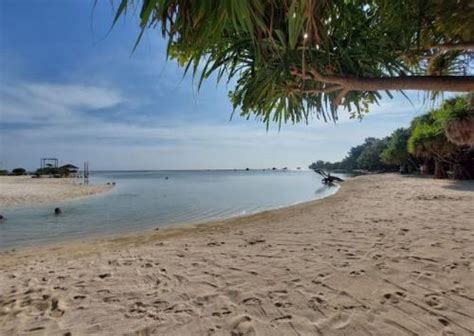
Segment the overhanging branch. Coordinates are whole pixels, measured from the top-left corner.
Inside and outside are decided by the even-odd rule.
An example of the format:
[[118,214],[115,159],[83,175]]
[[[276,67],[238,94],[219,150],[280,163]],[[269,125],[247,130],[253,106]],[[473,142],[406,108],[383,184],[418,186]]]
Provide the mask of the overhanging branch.
[[434,49],[445,50],[461,50],[459,51],[466,50],[474,50],[474,42],[460,42],[458,43],[446,43],[433,45],[430,47]]
[[305,80],[312,80],[328,84],[339,85],[347,91],[380,91],[385,90],[389,91],[396,90],[410,90],[433,91],[458,92],[474,92],[474,76],[411,76],[389,77],[372,78],[343,75],[322,75],[315,69],[306,70],[305,76],[298,69],[293,69],[291,73],[295,76]]

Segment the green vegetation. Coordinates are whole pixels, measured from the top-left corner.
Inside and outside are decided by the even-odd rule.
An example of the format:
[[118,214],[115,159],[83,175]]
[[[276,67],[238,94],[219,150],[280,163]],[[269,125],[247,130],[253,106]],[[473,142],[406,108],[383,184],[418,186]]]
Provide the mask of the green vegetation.
[[35,175],[61,175],[62,173],[60,168],[48,166],[44,168],[40,168],[36,170]]
[[71,172],[66,166],[58,167],[53,167],[50,165],[46,165],[46,167],[37,169],[35,173],[35,175],[52,175],[56,177],[67,177],[71,176]]
[[352,171],[363,170],[385,172],[398,170],[398,166],[393,164],[383,162],[380,156],[390,139],[390,137],[379,139],[370,137],[365,139],[364,143],[360,145],[351,148],[346,156],[342,161],[333,163],[328,162],[318,161],[310,165],[309,168],[314,170],[314,169],[337,170]]
[[[453,142],[447,135],[449,127],[453,127],[450,122],[464,122],[473,116],[473,111],[468,102],[471,97],[465,96],[460,96],[445,101],[440,107],[414,119],[409,129],[400,128],[396,130],[389,136],[383,139],[367,138],[363,144],[352,148],[342,161],[334,163],[318,161],[310,165],[311,169],[323,169],[332,170],[341,169],[350,171],[357,170],[364,170],[381,172],[399,170],[403,173],[409,173],[417,170],[421,163],[425,165],[430,173],[433,173],[436,178],[474,179],[474,149],[467,141],[462,144]],[[456,139],[464,138],[460,135],[467,133],[465,128]],[[469,130],[469,137],[473,133],[474,127]]]
[[464,99],[461,97],[451,99],[445,102],[437,113],[437,118],[443,125],[447,138],[452,142],[459,145],[469,145],[474,146],[474,94],[472,93],[468,99]]
[[372,171],[383,171],[392,170],[396,168],[383,162],[380,157],[383,151],[387,146],[389,139],[388,137],[383,139],[374,139],[363,149],[361,153],[357,159],[357,166],[361,169]]
[[416,158],[409,153],[407,149],[408,144],[408,140],[411,134],[411,129],[399,128],[393,132],[388,140],[386,145],[380,155],[380,158],[384,163],[399,166],[401,172],[405,172],[407,173],[412,172],[417,169],[417,162]]
[[368,111],[368,106],[380,100],[382,90],[391,97],[391,91],[410,90],[421,90],[429,92],[449,91],[466,92],[474,91],[474,78],[471,66],[474,41],[473,29],[474,7],[471,0],[429,0],[423,1],[401,0],[335,0],[327,1],[305,0],[120,0],[113,24],[128,12],[137,13],[141,30],[136,46],[146,29],[161,28],[162,35],[168,42],[167,55],[198,77],[199,84],[214,75],[219,79],[235,80],[236,85],[229,94],[235,110],[247,118],[253,115],[267,124],[274,123],[307,121],[313,116],[337,120],[337,108],[340,104],[356,118]]
[[24,175],[26,174],[26,170],[23,168],[16,168],[12,170],[12,175],[19,176]]
[[8,170],[0,170],[0,176],[4,176],[8,175],[9,171],[8,173]]
[[[409,153],[432,161],[434,166],[434,176],[440,178],[446,178],[449,170],[454,178],[461,179],[474,178],[474,161],[473,150],[471,146],[465,144],[469,144],[469,139],[472,135],[474,128],[464,129],[462,127],[466,119],[473,116],[473,112],[468,103],[468,97],[462,96],[445,101],[440,108],[432,111],[420,117],[414,119],[412,126],[413,129],[407,145]],[[462,139],[467,130],[468,136],[464,145]],[[453,141],[448,137],[451,132],[451,137],[455,137],[458,141]],[[461,121],[461,127],[452,126]],[[452,132],[459,131],[459,135],[453,136]]]

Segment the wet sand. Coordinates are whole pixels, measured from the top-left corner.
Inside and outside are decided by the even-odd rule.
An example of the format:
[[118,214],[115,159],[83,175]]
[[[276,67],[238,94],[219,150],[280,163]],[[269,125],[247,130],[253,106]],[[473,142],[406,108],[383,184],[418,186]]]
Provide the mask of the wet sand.
[[0,210],[7,207],[24,206],[45,203],[58,202],[81,197],[89,196],[109,190],[112,187],[105,185],[80,185],[81,180],[73,178],[31,178],[31,176],[0,176]]
[[472,267],[474,256],[474,184],[388,175],[360,176],[346,182],[338,193],[326,199],[245,217],[207,224],[184,226],[109,239],[73,242],[0,254],[0,334],[77,335],[93,334],[182,335],[472,335],[474,331],[474,278]]

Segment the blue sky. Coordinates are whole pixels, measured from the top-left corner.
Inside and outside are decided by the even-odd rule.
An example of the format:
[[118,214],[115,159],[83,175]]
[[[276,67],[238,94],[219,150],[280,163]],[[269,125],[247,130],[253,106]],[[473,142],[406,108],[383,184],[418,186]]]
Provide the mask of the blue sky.
[[424,112],[430,106],[422,104],[423,94],[409,92],[413,105],[399,95],[394,100],[385,99],[361,121],[349,120],[345,111],[340,111],[340,121],[336,124],[315,120],[306,125],[284,125],[280,131],[275,124],[267,133],[266,126],[254,120],[245,120],[236,115],[230,122],[232,108],[227,98],[228,87],[208,80],[198,93],[191,78],[183,78],[183,69],[165,58],[165,44],[158,30],[147,31],[137,51],[131,54],[138,31],[133,16],[123,20],[109,33],[114,11],[109,1],[98,1],[97,7],[93,9],[94,0],[33,0],[29,1],[1,0],[0,5],[0,168],[25,167],[29,169],[37,168],[41,157],[58,157],[61,163],[71,162],[79,165],[84,161],[89,161],[92,169],[186,169],[294,167],[306,167],[315,160],[341,160],[350,147],[359,144],[368,136],[383,137],[399,127],[406,126],[413,117]]

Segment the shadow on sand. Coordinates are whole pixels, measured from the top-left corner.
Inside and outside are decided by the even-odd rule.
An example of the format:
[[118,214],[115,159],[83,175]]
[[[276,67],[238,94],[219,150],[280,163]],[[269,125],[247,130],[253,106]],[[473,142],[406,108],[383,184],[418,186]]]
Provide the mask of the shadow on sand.
[[448,189],[460,191],[467,191],[474,192],[474,181],[470,180],[470,181],[463,180],[465,181],[449,181],[449,184],[444,186],[442,186],[446,189]]
[[[452,190],[461,191],[469,191],[474,192],[474,180],[447,180],[446,178],[447,185],[444,185],[443,188]],[[433,179],[433,175],[410,175],[406,174],[408,175],[401,175],[406,178],[428,179]]]

